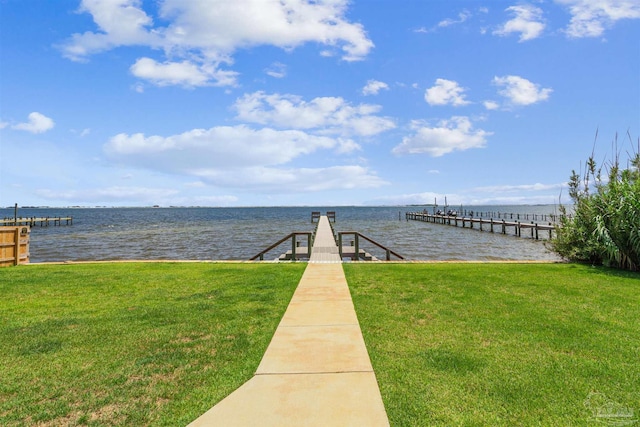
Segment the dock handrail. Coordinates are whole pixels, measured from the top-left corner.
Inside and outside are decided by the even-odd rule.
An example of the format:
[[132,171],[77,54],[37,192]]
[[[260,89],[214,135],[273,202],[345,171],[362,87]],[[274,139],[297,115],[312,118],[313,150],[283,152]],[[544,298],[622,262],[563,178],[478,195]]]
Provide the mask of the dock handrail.
[[[329,222],[336,222],[336,212],[334,211],[327,211],[326,213],[327,219],[328,217]],[[316,220],[320,221],[319,220],[321,216],[321,212],[319,211],[312,211],[311,216],[311,221],[313,224]]]
[[386,260],[390,262],[391,254],[402,260],[404,260],[403,256],[379,243],[368,237],[358,232],[354,231],[343,231],[338,233],[338,245],[340,257],[342,258],[342,245],[343,235],[355,235],[355,256],[358,257],[359,255],[359,238],[362,238],[382,249],[386,251]]
[[309,252],[312,246],[312,232],[293,232],[288,235],[259,253],[249,260],[253,261],[259,258],[261,261],[264,260],[264,255],[268,252],[281,244],[289,239],[293,240],[292,241],[292,260],[296,261],[296,248],[297,236],[302,235],[307,236],[308,250]]
[[489,231],[494,233],[494,227],[501,227],[501,234],[506,234],[506,227],[513,227],[515,236],[522,236],[521,230],[527,228],[531,229],[531,238],[539,241],[539,231],[548,231],[549,235],[549,239],[552,239],[552,234],[560,225],[549,222],[548,225],[534,222],[528,223],[518,221],[506,221],[505,219],[497,220],[493,218],[487,219],[472,217],[467,217],[454,215],[432,214],[421,212],[406,212],[405,216],[407,220],[415,220],[439,224],[457,226],[460,221],[463,229],[469,223],[469,228],[473,229],[475,224],[479,224],[479,230],[483,232],[483,225],[489,225]]

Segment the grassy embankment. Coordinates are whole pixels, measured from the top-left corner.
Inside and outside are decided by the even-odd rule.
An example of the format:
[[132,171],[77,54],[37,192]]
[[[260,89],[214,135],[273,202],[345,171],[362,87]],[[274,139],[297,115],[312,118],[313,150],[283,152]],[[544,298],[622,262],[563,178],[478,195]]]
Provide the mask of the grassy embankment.
[[515,426],[566,426],[610,422],[614,419],[593,418],[592,408],[607,410],[605,398],[617,405],[609,406],[621,414],[623,408],[633,411],[633,419],[640,419],[640,275],[578,265],[451,264],[367,265],[346,264],[345,269],[360,322],[391,424],[398,426]]
[[265,265],[189,263],[115,263],[105,264],[31,266],[0,269],[0,425],[186,425],[238,387],[253,375],[301,276],[305,264]]

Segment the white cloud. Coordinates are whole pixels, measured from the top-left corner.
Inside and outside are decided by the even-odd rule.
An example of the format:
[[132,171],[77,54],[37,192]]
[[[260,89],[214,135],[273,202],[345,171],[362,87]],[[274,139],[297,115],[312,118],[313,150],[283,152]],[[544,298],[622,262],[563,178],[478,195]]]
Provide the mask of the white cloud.
[[533,83],[528,80],[518,76],[508,75],[509,76],[494,77],[493,84],[502,88],[497,92],[502,96],[506,98],[511,105],[528,105],[537,103],[548,99],[553,90],[550,88],[540,88],[540,85]]
[[142,57],[130,69],[137,76],[161,85],[176,84],[186,86],[199,86],[209,83],[220,85],[234,85],[236,74],[232,71],[218,69],[222,63],[232,64],[232,55],[236,50],[253,46],[270,45],[289,50],[310,42],[341,49],[343,61],[361,61],[373,47],[361,24],[348,22],[345,16],[349,0],[248,0],[238,1],[218,0],[200,1],[166,0],[159,2],[159,21],[169,23],[165,26],[155,26],[152,18],[143,9],[142,0],[83,0],[78,12],[91,14],[98,31],[73,34],[61,47],[64,56],[73,60],[81,61],[93,54],[122,46],[141,46],[163,50],[165,57],[164,62]]
[[439,122],[437,126],[433,127],[422,121],[413,121],[411,126],[415,133],[410,136],[404,137],[401,143],[391,151],[395,154],[427,154],[433,157],[438,157],[456,151],[463,151],[474,148],[483,148],[486,144],[486,137],[493,133],[479,129],[475,130],[469,118],[467,117],[455,116],[448,120],[443,120]]
[[82,0],[78,13],[90,13],[99,29],[97,33],[89,32],[73,34],[70,40],[60,46],[65,57],[77,61],[84,61],[88,55],[125,45],[147,45],[153,47],[160,47],[161,41],[158,33],[147,29],[153,24],[153,20],[140,8],[141,0],[114,0],[110,1],[96,0]]
[[249,94],[237,99],[233,107],[238,112],[236,119],[255,123],[293,129],[312,129],[319,133],[367,136],[375,135],[395,127],[394,122],[388,118],[374,115],[382,109],[379,105],[363,104],[354,107],[340,97],[319,97],[306,102],[300,96],[273,94],[269,95],[260,91]]
[[558,199],[557,194],[541,195],[534,195],[529,194],[525,195],[501,196],[492,196],[480,197],[477,195],[466,195],[462,204],[474,206],[487,205],[520,205],[524,204],[529,205],[540,204],[540,205],[557,203]]
[[353,140],[349,139],[341,139],[341,138],[337,140],[338,146],[336,149],[337,153],[342,154],[346,154],[362,150],[361,146]]
[[153,202],[161,198],[173,195],[178,194],[178,191],[167,188],[131,187],[114,186],[105,188],[94,188],[79,190],[69,190],[59,191],[48,189],[40,189],[35,191],[36,195],[47,199],[56,200],[63,200],[74,201],[81,200],[92,203],[101,202],[118,202],[129,201],[138,203],[143,202]]
[[570,23],[566,30],[566,35],[573,38],[592,37],[598,37],[602,35],[606,29],[612,26],[618,21],[624,19],[640,19],[640,3],[636,0],[554,0],[558,3],[567,6],[572,16]]
[[537,183],[533,184],[507,185],[486,186],[482,187],[477,187],[473,189],[474,192],[489,193],[500,193],[523,192],[540,191],[559,190],[565,186],[565,183],[555,184],[548,184]]
[[214,170],[203,171],[197,175],[204,181],[217,186],[228,188],[250,188],[255,191],[279,192],[283,193],[290,192],[321,191],[360,188],[377,188],[388,184],[367,168],[360,166],[333,166],[324,168],[289,168],[255,167],[222,171]]
[[172,172],[190,173],[204,169],[226,169],[236,167],[248,167],[284,164],[299,156],[311,153],[319,149],[329,149],[337,146],[338,142],[332,138],[310,135],[302,131],[290,130],[279,131],[267,128],[256,130],[241,125],[236,127],[223,126],[206,129],[196,129],[177,135],[167,136],[145,136],[139,133],[131,135],[121,134],[112,137],[105,147],[106,152],[113,158],[135,166],[144,167]]
[[500,36],[507,36],[513,33],[520,33],[520,42],[531,40],[540,36],[545,28],[546,25],[542,16],[543,12],[541,8],[526,4],[508,7],[506,11],[511,13],[515,16],[510,20],[506,22],[492,33]]
[[446,197],[447,202],[450,206],[465,205],[506,205],[529,204],[552,204],[557,203],[558,191],[566,184],[545,184],[537,183],[517,185],[508,184],[482,187],[478,187],[447,194],[431,192],[395,195],[378,198],[372,203],[393,204],[432,204],[436,201],[443,206]]
[[28,115],[28,122],[21,123],[11,126],[11,128],[17,130],[21,130],[29,132],[36,134],[45,132],[53,128],[55,125],[54,121],[50,118],[38,112],[33,112]]
[[189,203],[180,203],[183,205],[208,206],[230,206],[234,204],[239,200],[238,197],[225,195],[226,196],[201,196],[192,198]]
[[343,60],[359,60],[367,55],[373,44],[367,37],[361,25],[347,22],[344,18],[348,4],[347,0],[323,0],[310,2],[303,0],[246,0],[241,2],[222,0],[214,0],[206,2],[186,2],[182,0],[165,0],[161,7],[163,18],[172,20],[171,24],[166,30],[166,38],[172,45],[197,47],[203,50],[229,53],[241,47],[264,45],[273,45],[283,48],[290,49],[308,42],[314,42],[343,48]]
[[444,204],[445,196],[450,207],[451,206],[462,204],[462,197],[456,194],[447,194],[431,192],[424,192],[422,193],[417,193],[403,194],[379,197],[372,201],[370,204],[399,205],[413,205],[432,204],[436,201],[441,204]]
[[459,12],[457,19],[453,19],[449,18],[439,22],[436,27],[443,28],[448,27],[456,24],[460,24],[465,22],[466,21],[472,16],[470,12],[467,10],[463,10],[460,14]]
[[425,91],[425,101],[431,105],[446,105],[461,106],[469,104],[470,102],[466,100],[464,93],[465,89],[459,86],[457,82],[439,78],[436,81],[434,86]]
[[466,22],[473,15],[466,9],[459,13],[456,19],[450,18],[445,19],[439,22],[434,26],[430,28],[422,27],[418,29],[414,30],[414,32],[421,33],[433,33],[439,29],[448,27]]
[[286,76],[286,72],[287,68],[286,65],[279,62],[274,62],[276,63],[271,64],[271,66],[265,70],[266,74],[274,78],[283,78]]
[[[213,85],[219,86],[236,85],[236,78],[238,73],[226,70],[219,70],[217,64],[196,64],[187,60],[180,62],[169,62],[161,63],[149,58],[140,58],[131,66],[130,71],[137,77],[148,80],[159,86],[178,85],[190,87]],[[211,83],[213,79],[216,83]]]
[[9,126],[9,123],[7,122],[0,121],[0,129],[3,129]]
[[495,101],[488,100],[483,102],[484,107],[488,110],[495,110],[499,108],[499,103],[495,102]]
[[104,147],[108,157],[114,161],[133,167],[171,174],[179,174],[196,178],[201,182],[223,187],[279,192],[318,191],[327,189],[370,188],[387,184],[366,167],[348,165],[311,168],[284,167],[300,156],[308,155],[320,150],[334,150],[338,154],[356,150],[360,148],[354,141],[312,135],[296,130],[279,131],[267,128],[256,130],[243,126],[222,126],[208,129],[196,129],[169,137],[119,134],[113,137]]
[[390,88],[389,87],[386,83],[379,81],[371,79],[372,80],[368,80],[367,84],[365,86],[362,90],[362,94],[365,95],[376,95],[378,94],[380,90],[387,90]]

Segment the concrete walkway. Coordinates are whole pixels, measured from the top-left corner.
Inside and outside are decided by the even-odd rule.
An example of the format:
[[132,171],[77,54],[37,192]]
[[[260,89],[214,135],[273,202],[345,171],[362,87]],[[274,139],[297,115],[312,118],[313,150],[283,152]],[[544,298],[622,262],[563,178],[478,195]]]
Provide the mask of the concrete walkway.
[[254,377],[188,426],[387,426],[389,424],[372,367],[360,329],[329,222],[326,216],[321,216],[309,263]]

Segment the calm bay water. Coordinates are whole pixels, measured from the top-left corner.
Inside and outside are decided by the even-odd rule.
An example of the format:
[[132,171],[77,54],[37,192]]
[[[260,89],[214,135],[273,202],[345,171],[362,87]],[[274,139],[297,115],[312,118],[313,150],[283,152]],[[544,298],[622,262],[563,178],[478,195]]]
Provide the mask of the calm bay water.
[[[556,256],[548,251],[542,241],[499,234],[406,220],[404,214],[410,211],[422,211],[422,207],[409,206],[393,207],[283,207],[225,208],[20,208],[19,217],[73,216],[73,226],[33,227],[30,239],[31,262],[97,260],[246,260],[290,233],[296,231],[314,231],[314,225],[310,222],[311,211],[336,211],[337,220],[334,226],[336,231],[357,231],[399,253],[409,260],[557,260]],[[500,212],[538,214],[557,214],[557,209],[551,205],[539,206],[471,206],[463,209],[479,212]],[[290,242],[269,253],[265,259],[274,259],[290,247]],[[384,252],[366,243],[361,243],[362,248],[383,259]],[[0,217],[13,217],[13,209],[0,209]]]

